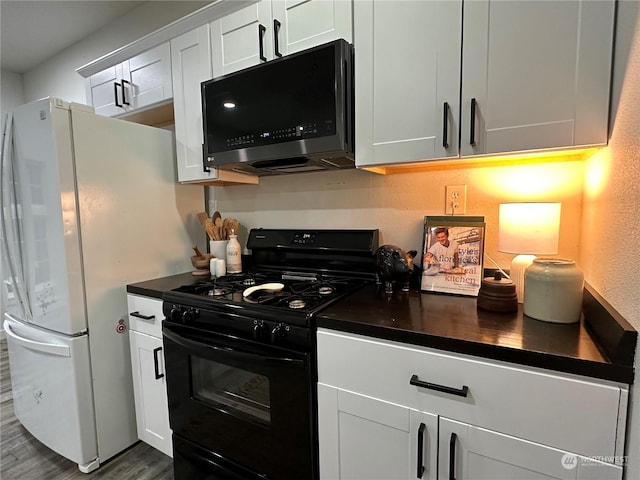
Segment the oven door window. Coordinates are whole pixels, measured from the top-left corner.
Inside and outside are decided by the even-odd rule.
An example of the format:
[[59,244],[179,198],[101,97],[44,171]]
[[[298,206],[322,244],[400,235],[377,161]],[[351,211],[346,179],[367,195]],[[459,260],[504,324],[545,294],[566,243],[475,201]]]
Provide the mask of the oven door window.
[[268,427],[271,422],[270,387],[269,378],[261,374],[195,356],[192,356],[192,394],[194,398],[218,410],[235,416],[241,419],[251,421]]

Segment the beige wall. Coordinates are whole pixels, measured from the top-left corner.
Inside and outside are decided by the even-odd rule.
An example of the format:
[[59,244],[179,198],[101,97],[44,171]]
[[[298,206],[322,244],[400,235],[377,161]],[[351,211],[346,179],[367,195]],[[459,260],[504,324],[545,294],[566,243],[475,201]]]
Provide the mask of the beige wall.
[[[620,99],[612,126],[609,148],[587,161],[582,230],[581,263],[587,280],[640,332],[640,288],[638,280],[640,276],[640,144],[640,22],[639,3],[624,1],[619,4],[619,29],[628,28],[632,40],[628,45],[619,44],[617,55],[627,57],[626,68],[617,69],[622,87],[618,93]],[[629,457],[627,475],[628,480],[640,479],[640,372],[640,349],[637,349],[635,362],[636,374],[631,396],[631,413],[629,421],[628,442]]]
[[445,215],[445,185],[467,185],[467,215],[484,215],[487,224],[486,239],[486,252],[504,268],[508,268],[513,256],[497,252],[498,204],[507,201],[557,201],[562,202],[560,256],[577,259],[579,253],[584,163],[578,160],[526,166],[486,166],[384,176],[359,170],[315,173],[273,177],[262,177],[258,186],[212,187],[210,194],[210,206],[212,210],[219,209],[223,215],[237,218],[243,227],[240,237],[241,243],[245,243],[247,229],[258,227],[380,228],[381,242],[397,245],[406,250],[422,248],[422,223],[425,215]]

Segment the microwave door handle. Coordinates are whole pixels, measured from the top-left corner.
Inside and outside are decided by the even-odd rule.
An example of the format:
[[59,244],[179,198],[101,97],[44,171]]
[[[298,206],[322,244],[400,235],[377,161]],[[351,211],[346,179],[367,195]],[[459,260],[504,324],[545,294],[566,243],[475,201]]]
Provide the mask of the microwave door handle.
[[186,338],[172,331],[165,325],[163,328],[163,335],[168,339],[193,352],[199,352],[205,355],[212,352],[217,353],[221,353],[234,359],[244,361],[258,362],[262,363],[267,362],[278,362],[296,366],[304,366],[303,360],[284,357],[249,353],[236,350],[229,348],[206,344]]
[[259,51],[259,57],[261,61],[265,62],[268,60],[267,59],[264,54],[264,45],[263,38],[266,31],[266,27],[262,24],[258,24],[258,29]]

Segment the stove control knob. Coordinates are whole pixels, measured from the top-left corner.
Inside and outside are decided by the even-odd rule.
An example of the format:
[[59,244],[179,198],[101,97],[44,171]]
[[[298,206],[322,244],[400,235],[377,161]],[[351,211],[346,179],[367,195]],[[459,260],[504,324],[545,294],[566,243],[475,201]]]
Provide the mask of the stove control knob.
[[267,339],[269,335],[269,327],[262,320],[258,321],[254,321],[253,336],[254,339],[257,340]]
[[284,338],[289,330],[289,326],[288,326],[283,322],[280,323],[271,330],[271,343],[274,344],[278,342],[281,338]]
[[173,322],[178,323],[181,321],[182,317],[182,311],[180,306],[174,305],[173,305],[170,311],[169,316],[170,320]]
[[189,323],[197,318],[199,314],[198,310],[193,308],[189,308],[182,313],[182,322],[186,324],[187,323]]

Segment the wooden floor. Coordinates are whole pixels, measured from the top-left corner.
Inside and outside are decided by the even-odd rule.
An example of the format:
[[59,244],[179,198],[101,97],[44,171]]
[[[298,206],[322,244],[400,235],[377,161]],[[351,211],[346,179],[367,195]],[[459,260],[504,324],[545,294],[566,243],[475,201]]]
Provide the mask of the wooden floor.
[[140,441],[127,450],[109,460],[92,473],[84,474],[79,471],[76,464],[57,454],[36,440],[20,423],[14,416],[6,340],[1,340],[0,345],[0,476],[1,480],[68,480],[72,479],[173,480],[172,461],[169,457]]

